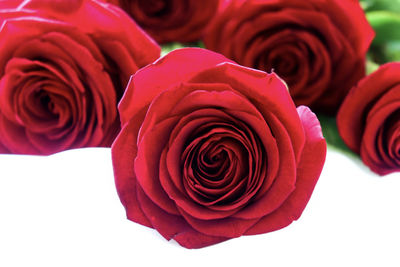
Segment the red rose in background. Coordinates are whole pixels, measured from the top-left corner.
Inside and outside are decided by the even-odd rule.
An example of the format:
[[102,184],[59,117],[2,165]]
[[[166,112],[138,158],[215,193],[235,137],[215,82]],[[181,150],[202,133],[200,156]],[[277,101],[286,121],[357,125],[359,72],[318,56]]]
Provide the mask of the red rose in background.
[[176,42],[191,42],[199,40],[202,37],[205,26],[206,27],[217,11],[221,0],[130,0],[105,0],[108,2],[119,5],[123,9],[148,33],[159,43]]
[[99,146],[110,146],[120,128],[116,105],[123,93],[130,76],[141,67],[157,59],[160,53],[160,48],[124,13],[114,6],[94,1],[68,1],[39,0],[25,1],[1,1],[0,20],[2,24],[0,32],[0,153],[50,154],[71,148]]
[[400,62],[384,64],[376,71],[363,79],[359,84],[350,91],[339,111],[337,118],[337,123],[339,132],[344,141],[352,150],[360,155],[364,163],[373,171],[381,175],[383,175],[393,172],[400,171]]
[[291,0],[233,0],[222,13],[218,15],[208,29],[204,40],[206,48],[216,51],[243,65],[263,70],[268,72],[273,70],[288,83],[290,93],[297,105],[306,105],[318,110],[328,113],[335,113],[345,96],[353,85],[365,75],[365,56],[374,34],[358,2],[353,0],[309,0],[305,1]]
[[173,51],[163,58],[137,72],[132,78],[119,107],[122,124],[122,129],[112,146],[112,156],[117,190],[130,220],[156,229],[167,239],[174,239],[186,248],[199,248],[243,235],[250,235],[269,232],[282,228],[299,218],[309,199],[325,161],[326,147],[318,119],[308,108],[303,106],[296,108],[283,81],[275,74],[269,74],[237,65],[220,55],[204,49],[188,48]]

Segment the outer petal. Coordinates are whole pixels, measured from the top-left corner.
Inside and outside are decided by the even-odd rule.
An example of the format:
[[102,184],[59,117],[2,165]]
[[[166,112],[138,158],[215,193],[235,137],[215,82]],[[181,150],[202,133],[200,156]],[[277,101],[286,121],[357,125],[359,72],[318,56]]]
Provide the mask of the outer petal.
[[208,68],[213,67],[222,62],[231,62],[223,56],[219,54],[203,49],[197,48],[185,48],[183,49],[175,50],[171,52],[166,56],[138,71],[131,79],[129,83],[124,96],[119,105],[121,120],[122,125],[126,123],[132,116],[142,109],[148,106],[153,99],[155,97],[167,88],[176,83],[183,83],[187,81],[194,75],[199,72]]
[[[136,176],[133,165],[137,152],[136,141],[137,133],[139,129],[140,125],[132,123],[127,125],[123,128],[114,142],[111,149],[114,174],[117,191],[121,201],[124,206],[125,207],[128,219],[149,227],[152,227],[152,225],[144,214],[138,201],[138,197],[137,193],[138,187],[136,179]],[[141,117],[135,117],[132,121],[140,121]]]
[[325,161],[326,153],[326,142],[322,135],[321,127],[317,118],[307,107],[301,106],[297,108],[306,135],[306,143],[302,152],[301,160],[297,168],[297,173],[296,188],[284,203],[274,212],[264,217],[255,225],[246,232],[246,235],[264,233],[280,229],[290,224],[293,220],[297,220],[300,216],[311,196],[313,190],[322,170]]
[[183,246],[187,248],[199,248],[225,241],[230,238],[218,236],[211,236],[205,235],[195,230],[188,225],[183,218],[183,217],[170,214],[161,209],[150,200],[144,193],[140,188],[138,194],[138,200],[139,198],[141,208],[149,219],[151,223],[153,228],[157,230],[162,236],[168,240],[174,239]]
[[35,10],[38,16],[51,17],[55,17],[62,21],[72,25],[78,26],[81,31],[89,34],[93,34],[93,38],[101,38],[107,35],[107,39],[121,41],[131,51],[131,55],[140,66],[144,66],[160,56],[160,47],[137,26],[134,21],[130,19],[128,15],[118,8],[112,5],[107,5],[97,1],[84,1],[80,0],[68,1],[38,0],[29,0],[23,2],[22,9]]
[[196,248],[200,248],[213,245],[219,243],[223,242],[229,239],[230,238],[215,236],[210,236],[202,234],[194,230],[189,230],[185,232],[178,233],[174,238],[178,243],[184,247],[191,249]]
[[178,120],[177,118],[171,118],[161,122],[145,134],[138,146],[138,153],[136,158],[134,167],[138,182],[144,192],[151,201],[156,203],[162,209],[169,213],[178,214],[178,212],[172,200],[168,196],[160,183],[160,175],[159,170],[161,154],[165,147],[171,132]]

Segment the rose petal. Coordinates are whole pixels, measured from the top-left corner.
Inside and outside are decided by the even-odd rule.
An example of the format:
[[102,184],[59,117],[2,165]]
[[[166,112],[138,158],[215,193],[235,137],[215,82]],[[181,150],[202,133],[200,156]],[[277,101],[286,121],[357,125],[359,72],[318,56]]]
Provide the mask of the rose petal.
[[[204,49],[189,48],[171,51],[168,56],[160,59],[154,63],[140,70],[132,77],[125,94],[119,105],[122,125],[126,123],[135,113],[148,106],[154,97],[170,86],[177,83],[182,83],[188,80],[193,75],[200,71],[214,66],[219,63],[229,61],[223,56]],[[171,73],[171,69],[178,71]],[[196,62],[196,64],[192,64],[189,62]],[[157,79],[152,78],[157,76]]]
[[139,189],[138,194],[138,198],[140,202],[141,207],[150,221],[152,225],[162,236],[168,240],[175,239],[178,243],[187,248],[199,248],[221,242],[227,240],[228,238],[220,236],[211,236],[205,235],[197,231],[192,228],[184,221],[182,217],[173,215],[168,213],[161,209],[157,206]]
[[263,116],[268,118],[268,114],[274,114],[287,130],[291,139],[297,162],[304,143],[304,138],[300,121],[297,114],[296,109],[284,83],[275,73],[269,74],[251,69],[244,69],[241,66],[229,63],[223,63],[212,69],[201,72],[192,78],[190,82],[217,83],[227,84],[250,100]]
[[161,153],[165,148],[168,138],[178,119],[176,118],[171,118],[161,122],[149,131],[147,131],[138,145],[138,152],[134,165],[136,179],[147,196],[162,209],[169,213],[178,214],[178,212],[172,200],[168,196],[160,184],[159,176],[159,168],[157,168],[160,164]]
[[294,220],[298,219],[307,204],[321,172],[325,161],[326,151],[326,142],[322,135],[321,127],[317,118],[307,107],[301,106],[297,108],[306,136],[306,144],[303,149],[300,162],[297,167],[297,171],[296,188],[284,203],[274,212],[264,217],[244,234],[250,235],[269,232],[282,228],[288,225]]
[[196,230],[204,234],[214,236],[221,236],[229,238],[233,238],[238,237],[242,235],[251,227],[258,222],[259,218],[246,220],[247,219],[241,219],[229,217],[220,219],[212,220],[202,220],[194,218],[183,210],[179,208],[180,212],[187,222],[189,224]]
[[[124,126],[112,145],[111,153],[112,151],[112,160],[116,186],[119,197],[124,207],[125,207],[128,219],[149,227],[152,227],[152,225],[143,212],[138,201],[136,176],[133,165],[137,152],[136,141],[137,135],[140,125],[132,123]],[[140,121],[143,114],[133,117],[133,121]]]
[[361,141],[365,126],[364,122],[368,112],[369,107],[382,95],[388,91],[397,84],[399,84],[398,75],[400,72],[400,64],[388,63],[380,67],[378,71],[374,72],[361,81],[358,85],[351,90],[342,105],[338,113],[337,118],[338,131],[346,144],[350,149],[357,153],[360,152]]

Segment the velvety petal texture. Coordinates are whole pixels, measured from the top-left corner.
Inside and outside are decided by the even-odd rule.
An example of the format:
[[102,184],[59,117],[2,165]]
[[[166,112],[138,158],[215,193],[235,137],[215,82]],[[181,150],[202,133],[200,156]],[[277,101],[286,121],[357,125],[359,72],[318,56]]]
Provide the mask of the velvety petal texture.
[[288,83],[290,93],[296,105],[307,105],[314,109],[328,113],[336,113],[342,101],[352,86],[365,75],[365,55],[374,36],[374,32],[368,23],[358,1],[348,0],[310,0],[306,1],[290,0],[232,0],[218,14],[206,30],[204,41],[206,48],[221,53],[227,57],[243,65],[269,72],[274,71]]
[[136,0],[106,0],[104,1],[118,5],[124,10],[149,34],[159,43],[178,42],[191,42],[198,41],[203,35],[204,30],[219,9],[220,5],[224,0]]
[[0,35],[0,153],[37,154],[47,155],[72,148],[103,146],[110,146],[120,128],[117,104],[123,94],[130,76],[140,68],[156,60],[160,54],[160,47],[136,25],[124,12],[112,5],[89,0],[78,0],[74,1],[64,0],[55,1],[45,0],[35,0],[23,1],[1,1],[0,21],[2,25]]
[[339,111],[337,118],[338,129],[341,136],[349,148],[360,155],[363,161],[370,169],[378,174],[383,175],[400,171],[400,62],[394,62],[383,65],[373,73],[366,77],[356,86],[349,93]]
[[317,117],[306,107],[295,107],[284,82],[274,73],[269,74],[237,65],[219,54],[199,48],[187,48],[172,51],[166,56],[142,69],[133,75],[119,106],[122,122],[122,129],[112,146],[112,157],[117,190],[130,220],[154,228],[167,239],[174,239],[183,246],[189,248],[199,248],[244,235],[264,233],[284,227],[299,218],[311,195],[325,161],[326,146]]

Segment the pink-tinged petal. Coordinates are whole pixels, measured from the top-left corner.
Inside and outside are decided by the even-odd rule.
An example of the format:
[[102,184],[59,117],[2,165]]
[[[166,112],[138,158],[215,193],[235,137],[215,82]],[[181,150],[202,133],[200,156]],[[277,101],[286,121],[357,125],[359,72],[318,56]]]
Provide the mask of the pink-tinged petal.
[[[138,186],[134,169],[134,160],[137,153],[136,138],[140,125],[132,123],[123,128],[114,142],[111,149],[112,155],[112,159],[115,181],[118,194],[122,203],[126,210],[127,218],[133,221],[152,228],[152,225],[140,207],[140,203],[138,201]],[[140,116],[133,117],[133,121],[137,120],[141,120]]]
[[300,216],[309,200],[316,184],[318,180],[324,164],[326,155],[326,142],[322,135],[321,127],[317,118],[307,107],[301,106],[297,109],[301,119],[306,136],[306,143],[302,152],[301,160],[297,167],[297,173],[296,188],[283,204],[274,212],[264,217],[248,231],[247,230],[246,235],[249,235],[270,232],[284,227],[290,224],[293,220],[297,220]]
[[[230,61],[223,56],[205,49],[195,48],[184,48],[182,49],[174,50],[164,57],[138,71],[131,79],[129,83],[124,96],[119,105],[121,120],[122,125],[126,123],[132,116],[140,110],[148,106],[155,97],[166,89],[176,84],[185,82],[198,72],[215,66],[220,63]],[[196,61],[196,65],[191,63]]]
[[295,220],[299,218],[309,200],[323,168],[326,156],[326,142],[323,136],[320,124],[318,119],[314,113],[312,113],[310,109],[304,106],[301,106],[297,108],[305,132],[307,140],[303,150],[301,160],[297,167],[296,189],[285,204],[290,204],[295,211],[294,216]]

